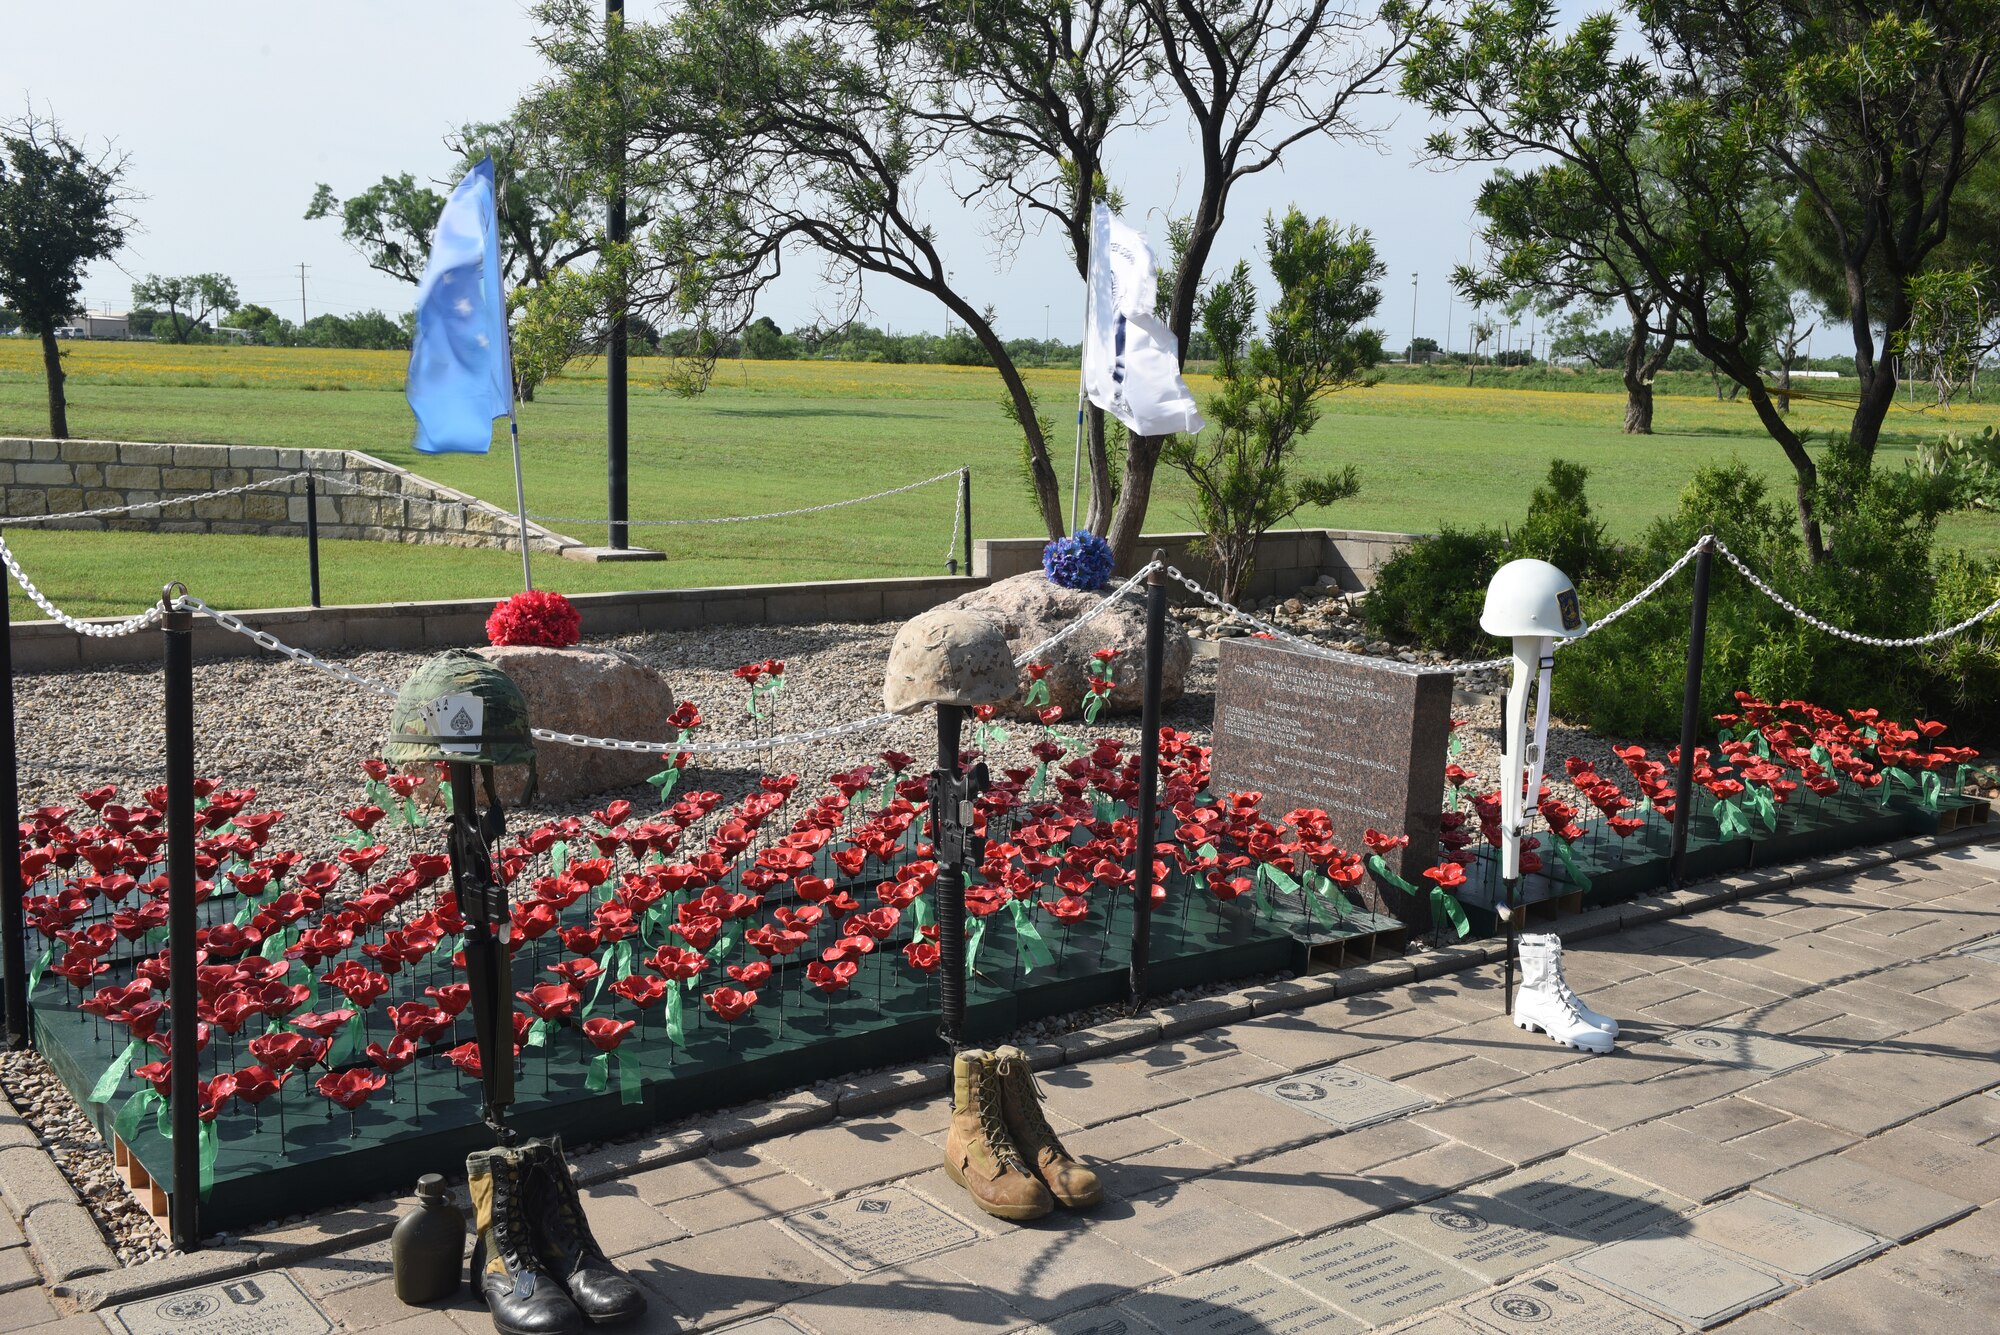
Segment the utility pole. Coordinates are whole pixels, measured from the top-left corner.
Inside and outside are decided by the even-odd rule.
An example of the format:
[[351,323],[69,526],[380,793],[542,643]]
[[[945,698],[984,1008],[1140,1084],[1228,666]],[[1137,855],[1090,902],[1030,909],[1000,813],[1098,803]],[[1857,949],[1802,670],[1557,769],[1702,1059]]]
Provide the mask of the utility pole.
[[300,325],[302,330],[307,320],[306,307],[306,290],[305,286],[307,265],[304,261],[298,265],[300,273],[300,292],[301,314]]
[[[608,546],[624,550],[628,545],[628,474],[627,327],[624,292],[617,293],[618,308],[611,323],[607,353],[608,521]],[[613,147],[615,157],[607,216],[607,238],[611,244],[623,244],[628,238],[625,180],[626,150],[622,120],[622,76],[613,53],[613,96],[618,99],[620,114]],[[615,41],[623,23],[623,0],[605,0],[606,41]]]
[[1414,345],[1416,333],[1418,286],[1418,274],[1413,271],[1411,275],[1412,295],[1412,314],[1411,333],[1407,361],[1414,366],[1416,354]]

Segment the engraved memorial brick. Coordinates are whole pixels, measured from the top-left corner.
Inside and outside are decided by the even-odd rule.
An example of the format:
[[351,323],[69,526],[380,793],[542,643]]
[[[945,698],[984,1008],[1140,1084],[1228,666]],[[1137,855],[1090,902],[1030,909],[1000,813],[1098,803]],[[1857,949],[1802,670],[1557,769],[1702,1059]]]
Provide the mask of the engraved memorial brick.
[[[1435,863],[1452,693],[1451,675],[1402,663],[1306,653],[1268,640],[1240,637],[1220,645],[1216,688],[1211,791],[1262,791],[1266,811],[1276,816],[1298,807],[1323,808],[1332,820],[1336,841],[1351,851],[1362,851],[1364,829],[1411,836],[1397,869],[1408,880]],[[1427,922],[1427,906],[1395,891],[1387,904],[1371,881],[1358,886],[1370,909],[1418,924]]]

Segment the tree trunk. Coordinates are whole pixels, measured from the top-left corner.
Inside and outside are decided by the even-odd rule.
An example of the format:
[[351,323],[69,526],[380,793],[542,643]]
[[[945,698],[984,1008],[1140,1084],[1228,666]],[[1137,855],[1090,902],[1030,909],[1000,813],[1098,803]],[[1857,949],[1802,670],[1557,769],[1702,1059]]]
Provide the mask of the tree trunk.
[[1623,430],[1625,434],[1653,434],[1654,395],[1652,385],[1626,380],[1627,402],[1625,409]]
[[1622,380],[1627,392],[1623,431],[1627,434],[1652,434],[1653,404],[1653,390],[1650,376],[1646,374],[1645,353],[1646,328],[1642,318],[1635,318],[1633,327],[1628,337],[1622,361]]
[[1892,405],[1898,382],[1891,365],[1885,360],[1875,366],[1872,374],[1863,380],[1859,399],[1850,424],[1849,443],[1862,459],[1872,461],[1886,416]]
[[1136,569],[1136,556],[1146,517],[1149,496],[1160,452],[1166,438],[1159,436],[1148,437],[1128,434],[1124,479],[1107,537],[1118,570]]
[[45,369],[51,437],[58,440],[69,438],[64,389],[65,375],[61,360],[62,355],[52,327],[45,327],[40,334]]

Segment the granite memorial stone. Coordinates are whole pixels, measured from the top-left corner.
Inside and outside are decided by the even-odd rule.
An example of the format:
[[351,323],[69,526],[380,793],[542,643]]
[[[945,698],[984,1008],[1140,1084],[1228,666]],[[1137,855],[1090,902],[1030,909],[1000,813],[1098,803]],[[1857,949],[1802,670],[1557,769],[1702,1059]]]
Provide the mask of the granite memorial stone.
[[1374,1221],[1374,1225],[1474,1273],[1490,1283],[1500,1283],[1585,1249],[1588,1244],[1490,1199],[1461,1198],[1449,1203],[1428,1204],[1394,1212]]
[[[1394,869],[1409,881],[1436,862],[1452,695],[1451,675],[1396,662],[1310,654],[1267,640],[1240,638],[1221,642],[1216,683],[1211,792],[1260,791],[1272,816],[1300,807],[1324,809],[1331,819],[1336,841],[1349,851],[1362,852],[1365,829],[1411,836]],[[1371,879],[1356,887],[1370,909],[1419,925],[1428,923],[1428,903],[1391,890],[1386,897]]]
[[1568,1235],[1594,1244],[1646,1230],[1663,1230],[1678,1225],[1685,1205],[1656,1188],[1629,1177],[1565,1155],[1549,1163],[1510,1177],[1489,1189],[1488,1194],[1553,1226]]
[[1808,1211],[1746,1193],[1689,1219],[1689,1236],[1728,1250],[1802,1280],[1812,1280],[1853,1264],[1881,1250],[1887,1244],[1875,1236]]
[[797,1211],[782,1218],[783,1226],[851,1271],[863,1274],[902,1264],[973,1241],[980,1235],[973,1228],[904,1188],[892,1187]]
[[1459,1310],[1484,1330],[1508,1335],[1678,1335],[1681,1327],[1561,1271],[1553,1271],[1463,1305]]
[[1342,1311],[1372,1326],[1389,1324],[1446,1301],[1464,1296],[1485,1287],[1478,1278],[1445,1262],[1430,1258],[1372,1226],[1362,1225],[1288,1247],[1259,1258],[1256,1263],[1311,1293],[1325,1297]]
[[105,1324],[121,1335],[267,1335],[275,1331],[296,1332],[300,1335],[323,1335],[333,1329],[333,1323],[288,1273],[269,1271],[121,1305],[105,1315]]
[[1585,1254],[1571,1264],[1585,1274],[1704,1329],[1783,1294],[1794,1285],[1717,1250],[1683,1238],[1652,1236],[1621,1241]]
[[1257,1085],[1256,1089],[1281,1103],[1320,1118],[1344,1130],[1352,1130],[1430,1106],[1430,1099],[1394,1083],[1347,1067],[1334,1066]]
[[1130,1297],[1125,1305],[1165,1335],[1308,1335],[1350,1335],[1365,1329],[1359,1323],[1253,1265],[1239,1262]]

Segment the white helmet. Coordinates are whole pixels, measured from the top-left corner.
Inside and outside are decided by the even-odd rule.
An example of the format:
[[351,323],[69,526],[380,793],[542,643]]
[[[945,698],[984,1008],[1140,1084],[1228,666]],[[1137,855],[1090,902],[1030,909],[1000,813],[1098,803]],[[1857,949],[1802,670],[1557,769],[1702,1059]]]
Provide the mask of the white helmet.
[[1531,637],[1568,638],[1581,634],[1585,628],[1573,582],[1553,564],[1537,559],[1518,559],[1501,566],[1490,582],[1480,620],[1481,629],[1504,638]]

